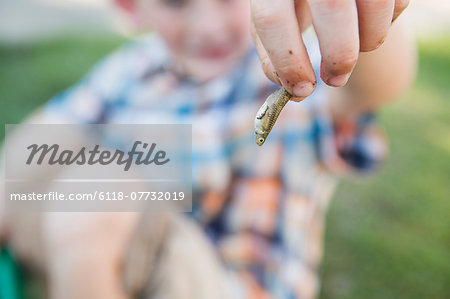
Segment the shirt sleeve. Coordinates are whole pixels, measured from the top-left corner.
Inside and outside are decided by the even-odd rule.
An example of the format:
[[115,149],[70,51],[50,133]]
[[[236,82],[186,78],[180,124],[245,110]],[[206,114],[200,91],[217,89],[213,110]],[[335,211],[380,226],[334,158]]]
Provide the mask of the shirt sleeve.
[[385,135],[378,126],[375,112],[360,115],[356,122],[344,121],[338,124],[334,123],[335,140],[337,151],[340,157],[351,167],[362,172],[368,172],[377,168],[377,166],[383,162],[387,156],[387,143]]
[[113,102],[116,95],[114,84],[115,81],[119,81],[116,74],[112,74],[117,72],[120,64],[118,54],[114,54],[104,59],[95,65],[92,70],[73,86],[58,94],[45,104],[42,110],[44,121],[50,123],[95,123],[99,121],[105,111],[107,103]]
[[345,119],[337,123],[333,121],[329,113],[322,111],[316,114],[314,123],[315,129],[315,135],[317,143],[317,151],[319,162],[321,163],[332,172],[341,176],[352,175],[370,174],[377,170],[381,164],[385,161],[388,155],[388,146],[386,136],[379,126],[377,119],[377,112],[371,112],[360,115],[356,120]]
[[151,64],[155,57],[150,57],[149,50],[154,43],[152,38],[147,38],[143,39],[130,41],[116,50],[96,64],[78,83],[57,95],[44,105],[43,110],[44,120],[49,123],[104,123],[108,112],[108,108],[120,102],[132,82],[143,74]]

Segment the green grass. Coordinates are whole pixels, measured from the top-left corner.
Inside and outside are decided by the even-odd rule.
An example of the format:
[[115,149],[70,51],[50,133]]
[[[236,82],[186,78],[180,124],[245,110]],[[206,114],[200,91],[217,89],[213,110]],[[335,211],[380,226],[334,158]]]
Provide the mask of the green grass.
[[[0,45],[0,119],[2,127],[6,123],[17,123],[37,107],[59,92],[74,84],[103,56],[121,44],[125,40],[115,36],[74,36],[49,40],[30,45],[20,45],[14,46]],[[0,132],[0,141],[4,136],[3,128]]]
[[431,42],[421,43],[419,47],[420,69],[416,82],[409,92],[383,110],[380,115],[380,121],[388,136],[390,147],[390,158],[368,183],[342,182],[329,211],[326,238],[326,250],[323,268],[323,283],[322,298],[449,298],[450,292],[450,39],[441,39]]
[[[420,44],[420,70],[416,83],[409,92],[383,110],[380,115],[380,121],[388,136],[391,154],[388,161],[368,183],[342,182],[330,208],[327,221],[326,248],[322,272],[323,286],[321,298],[448,298],[450,291],[450,71],[450,38]],[[100,37],[67,37],[24,46],[0,46],[0,123],[17,123],[30,112],[54,95],[76,82],[100,58],[123,42],[121,38],[110,36]],[[0,130],[0,140],[4,132]]]

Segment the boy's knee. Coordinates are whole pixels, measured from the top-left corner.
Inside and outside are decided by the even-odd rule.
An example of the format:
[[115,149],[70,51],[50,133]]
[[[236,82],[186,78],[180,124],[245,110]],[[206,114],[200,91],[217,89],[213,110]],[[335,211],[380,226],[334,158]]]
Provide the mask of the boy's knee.
[[120,268],[128,241],[134,228],[137,213],[47,213],[44,223],[45,240],[51,298],[61,298],[63,294],[70,294],[71,298],[110,298],[119,299],[126,298],[120,279],[121,275]]

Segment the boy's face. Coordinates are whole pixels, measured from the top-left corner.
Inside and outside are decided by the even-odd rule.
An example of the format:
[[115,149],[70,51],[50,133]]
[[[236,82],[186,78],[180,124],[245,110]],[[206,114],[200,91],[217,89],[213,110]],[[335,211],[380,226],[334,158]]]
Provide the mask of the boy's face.
[[248,50],[250,43],[250,6],[248,0],[135,0],[130,11],[143,27],[154,30],[160,34],[167,44],[175,61],[176,66],[179,66],[182,73],[200,81],[208,80],[223,74],[236,64],[239,58]]

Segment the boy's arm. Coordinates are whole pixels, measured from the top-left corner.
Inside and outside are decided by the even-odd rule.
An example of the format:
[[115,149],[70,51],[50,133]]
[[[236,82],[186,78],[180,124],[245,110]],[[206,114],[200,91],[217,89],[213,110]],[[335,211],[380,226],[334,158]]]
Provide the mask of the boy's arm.
[[344,87],[338,88],[331,88],[331,112],[335,121],[339,122],[342,118],[349,119],[355,119],[360,115],[366,112],[374,111],[382,105],[396,97],[399,93],[406,89],[415,77],[417,63],[415,46],[408,30],[401,17],[393,24],[384,44],[378,49],[371,52],[360,53],[358,62],[348,82]]

